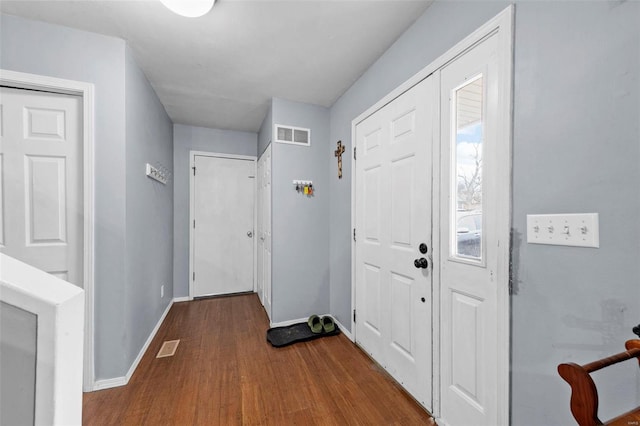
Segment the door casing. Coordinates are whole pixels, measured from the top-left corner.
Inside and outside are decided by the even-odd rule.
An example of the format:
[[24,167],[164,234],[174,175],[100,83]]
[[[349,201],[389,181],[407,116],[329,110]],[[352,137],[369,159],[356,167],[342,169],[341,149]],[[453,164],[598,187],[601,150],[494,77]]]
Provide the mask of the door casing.
[[0,69],[0,85],[23,89],[41,90],[55,93],[76,95],[82,97],[82,104],[83,178],[83,212],[84,216],[83,237],[83,287],[85,294],[85,325],[83,367],[83,391],[88,392],[95,390],[94,347],[94,211],[95,206],[94,191],[94,149],[95,145],[94,118],[94,85],[90,83]]
[[[271,206],[272,202],[271,197],[271,141],[265,150],[258,159],[258,170],[256,183],[258,188],[257,195],[258,200],[257,207],[257,216],[260,216],[261,228],[256,227],[258,237],[263,241],[262,245],[256,241],[258,248],[258,252],[257,256],[261,257],[261,263],[256,267],[257,275],[256,283],[261,280],[262,282],[262,288],[258,288],[258,284],[256,284],[257,291],[262,292],[261,301],[270,321],[271,319],[271,263],[262,250],[266,244],[270,253],[271,249],[271,233],[272,229],[271,216]],[[268,230],[269,237],[262,237],[266,230]],[[264,188],[264,182],[268,182],[268,188]],[[265,266],[268,272],[264,274]]]
[[[378,110],[491,35],[498,35],[498,48],[497,71],[504,77],[500,83],[500,90],[497,109],[498,113],[497,132],[498,166],[497,179],[505,185],[503,193],[508,195],[500,198],[496,206],[498,227],[498,267],[496,273],[496,284],[499,289],[497,297],[498,315],[498,365],[502,366],[498,372],[498,416],[499,424],[509,424],[510,374],[510,272],[509,268],[510,248],[512,187],[513,60],[513,33],[515,10],[515,5],[510,5],[497,15],[388,94],[352,121],[351,132],[351,140],[355,142],[357,125]],[[432,413],[437,419],[440,415],[440,378],[438,373],[440,369],[440,272],[440,256],[434,252],[432,308],[433,346],[433,394]],[[352,229],[356,229],[356,175],[356,167],[351,167],[351,217]],[[356,262],[352,262],[351,275],[351,294],[352,311],[355,312],[356,290]],[[433,148],[433,159],[440,158],[440,133],[439,126],[434,126],[433,140],[438,141]],[[439,223],[439,197],[434,197],[433,225],[436,230]],[[434,162],[433,181],[434,189],[440,187],[438,162]],[[434,232],[432,246],[440,247],[439,234]],[[351,320],[352,341],[356,341],[354,320],[352,315]],[[351,258],[355,259],[356,245],[352,238],[351,249]]]
[[[188,300],[193,300],[194,296],[193,282],[194,270],[194,229],[192,225],[194,220],[195,183],[193,170],[196,156],[205,156],[230,159],[252,160],[255,164],[257,160],[256,156],[237,155],[211,152],[201,151],[190,151],[189,157],[190,161],[189,174],[190,199],[189,208],[189,296]],[[257,286],[257,245],[255,235],[257,227],[257,203],[254,202],[253,223],[253,260],[252,264],[253,272],[253,291],[256,292]],[[254,195],[256,192],[256,183],[257,179],[254,179]]]

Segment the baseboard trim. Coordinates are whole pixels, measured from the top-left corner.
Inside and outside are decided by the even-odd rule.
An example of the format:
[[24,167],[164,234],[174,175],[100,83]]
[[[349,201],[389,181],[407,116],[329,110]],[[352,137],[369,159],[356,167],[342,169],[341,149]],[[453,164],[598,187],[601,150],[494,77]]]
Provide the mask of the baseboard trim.
[[119,377],[101,380],[96,381],[92,390],[102,390],[126,385],[129,381],[154,338],[176,299],[172,299],[168,305],[149,336],[147,340],[139,352],[136,358],[133,362],[125,377]]
[[299,318],[297,319],[296,319],[284,321],[273,323],[275,322],[270,322],[270,327],[274,328],[275,327],[282,327],[287,326],[298,323],[305,322],[309,319],[307,318]]
[[[284,321],[279,322],[275,323],[271,322],[269,327],[282,327],[287,326],[298,323],[306,323],[309,317],[304,317],[306,318],[302,318]],[[320,317],[325,316],[331,316],[340,329],[340,330],[350,341],[355,342],[352,333],[347,330],[333,315],[327,314],[322,314],[324,315],[319,315]]]
[[128,380],[126,376],[118,377],[109,379],[99,380],[95,381],[93,388],[93,391],[97,391],[117,387],[122,386],[127,384]]
[[350,341],[354,342],[353,336],[351,332],[349,332],[334,316],[334,322],[337,324],[340,329],[340,330]]
[[[305,318],[300,318],[291,320],[283,321],[275,323],[271,322],[269,327],[281,327],[290,325],[298,323],[305,323],[307,322],[309,317],[303,317]],[[328,316],[332,317],[336,323],[337,323],[341,330],[341,331],[344,329],[337,321],[333,315],[329,314],[322,314],[317,316],[320,316],[318,317]]]
[[175,303],[189,301],[193,300],[192,298],[188,296],[183,296],[185,297],[176,297],[173,299],[173,303]]

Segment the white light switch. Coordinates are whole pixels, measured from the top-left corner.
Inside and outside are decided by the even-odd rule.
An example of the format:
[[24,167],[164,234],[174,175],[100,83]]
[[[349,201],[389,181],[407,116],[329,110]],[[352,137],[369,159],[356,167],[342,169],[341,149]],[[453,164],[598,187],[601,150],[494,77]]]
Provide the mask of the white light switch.
[[544,244],[569,246],[590,247],[599,248],[599,219],[597,213],[587,213],[585,214],[555,214],[527,215],[527,242],[535,244]]

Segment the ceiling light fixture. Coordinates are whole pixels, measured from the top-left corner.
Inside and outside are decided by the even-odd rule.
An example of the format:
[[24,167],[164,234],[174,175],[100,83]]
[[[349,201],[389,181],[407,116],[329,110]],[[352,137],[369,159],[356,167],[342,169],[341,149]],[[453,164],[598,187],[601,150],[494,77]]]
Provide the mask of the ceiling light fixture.
[[173,12],[182,16],[189,17],[200,17],[208,13],[212,8],[216,0],[160,0],[163,5]]

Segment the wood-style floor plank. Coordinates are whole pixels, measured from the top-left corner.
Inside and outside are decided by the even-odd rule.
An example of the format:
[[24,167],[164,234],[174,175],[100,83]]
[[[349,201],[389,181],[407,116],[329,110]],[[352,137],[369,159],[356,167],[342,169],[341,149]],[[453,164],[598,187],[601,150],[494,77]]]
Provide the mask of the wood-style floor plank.
[[[342,335],[319,339],[282,348],[274,348],[266,341],[265,334],[269,326],[267,317],[255,294],[175,303],[127,386],[84,394],[83,421],[85,425],[412,425],[435,424],[428,414],[355,345]],[[155,357],[163,341],[181,339],[175,356],[159,359]]]

